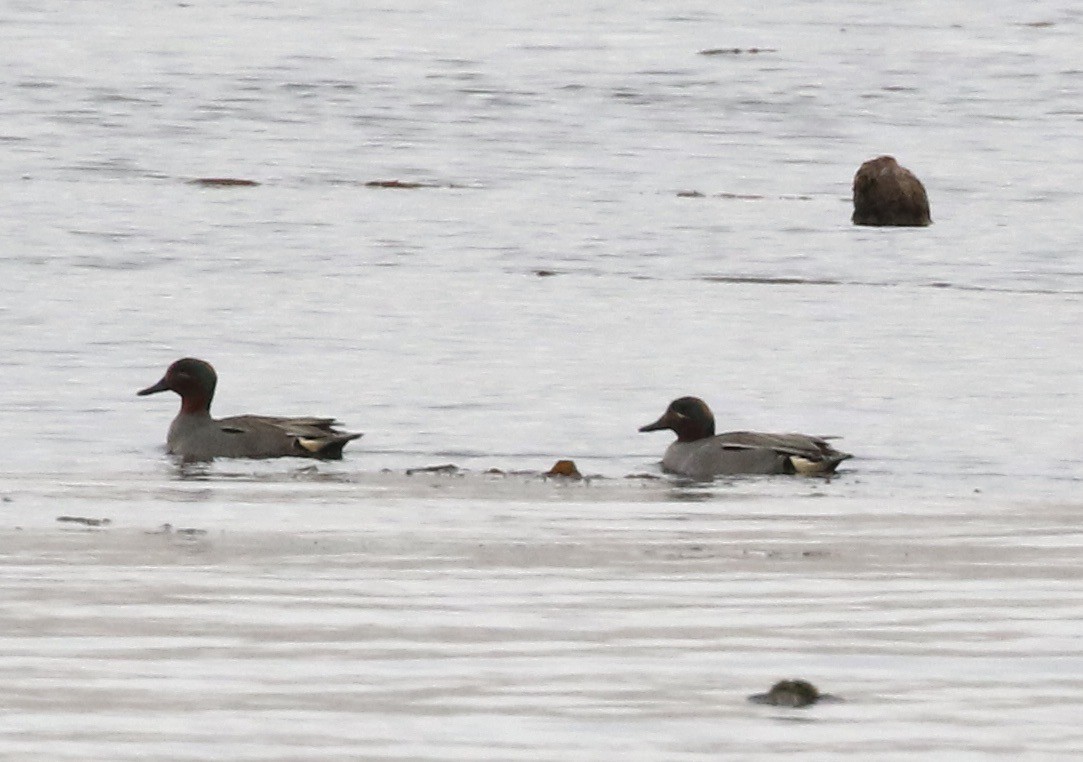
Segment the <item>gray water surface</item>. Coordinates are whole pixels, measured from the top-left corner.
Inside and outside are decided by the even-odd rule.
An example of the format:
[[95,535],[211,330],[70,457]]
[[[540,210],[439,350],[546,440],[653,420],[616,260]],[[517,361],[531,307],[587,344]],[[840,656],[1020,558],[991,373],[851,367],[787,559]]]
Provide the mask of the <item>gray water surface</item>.
[[[1080,547],[1083,287],[1080,130],[1083,125],[1083,15],[1071,3],[1036,3],[530,4],[232,2],[224,4],[19,3],[0,10],[0,178],[6,204],[0,218],[0,420],[9,443],[0,474],[0,757],[53,759],[715,760],[721,758],[1073,757],[1083,751]],[[204,357],[220,372],[215,413],[328,414],[365,433],[337,463],[233,461],[180,469],[162,451],[175,396],[134,397],[180,356]],[[833,480],[753,478],[690,485],[658,471],[668,435],[635,433],[684,393],[708,400],[721,428],[831,433],[855,456]],[[863,159],[893,153],[928,186],[935,225],[920,230],[851,227],[849,181]],[[745,701],[786,677],[802,677],[846,701],[787,711]],[[569,483],[539,477],[557,458],[573,458],[589,480]],[[189,181],[210,176],[253,180],[256,186],[206,187]],[[407,474],[406,470],[451,463],[460,472]]]

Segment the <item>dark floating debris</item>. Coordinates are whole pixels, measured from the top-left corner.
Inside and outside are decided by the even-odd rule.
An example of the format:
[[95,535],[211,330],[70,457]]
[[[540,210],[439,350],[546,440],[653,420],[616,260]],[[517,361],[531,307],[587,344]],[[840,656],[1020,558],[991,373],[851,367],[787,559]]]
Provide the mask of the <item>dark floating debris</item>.
[[777,682],[767,693],[749,695],[748,700],[754,703],[795,708],[805,707],[822,701],[837,702],[842,700],[829,694],[821,694],[816,687],[806,680],[800,679],[788,679]]
[[171,523],[166,523],[159,526],[157,530],[146,531],[146,534],[155,535],[176,535],[186,539],[192,539],[204,536],[208,534],[208,530],[197,528],[175,528]]
[[894,157],[885,155],[864,162],[857,171],[853,180],[853,224],[871,226],[928,226],[931,222],[930,208],[925,188],[917,177],[909,170],[899,165]]
[[581,480],[583,477],[573,460],[563,459],[557,461],[550,470],[544,476],[576,480]]
[[734,47],[732,48],[723,48],[707,49],[699,51],[700,55],[708,56],[729,55],[772,53],[778,52],[778,49],[752,47],[750,48],[743,48]]
[[782,277],[743,275],[709,275],[701,277],[704,282],[743,284],[774,285],[842,285],[847,283],[841,280],[831,279],[788,277]]
[[463,187],[453,184],[444,184],[423,182],[395,180],[374,180],[363,183],[365,187],[373,188],[404,189],[458,188]]
[[453,464],[438,465],[406,469],[405,474],[409,476],[421,473],[450,474],[459,474],[460,468]]
[[100,527],[112,525],[112,520],[108,518],[93,518],[74,516],[59,516],[55,521],[63,523],[72,523],[79,524],[90,527]]
[[724,192],[716,194],[717,197],[732,200],[763,200],[765,197],[761,195],[753,194],[740,194],[729,192]]
[[198,178],[187,181],[191,184],[207,187],[215,187],[219,188],[226,187],[255,187],[262,184],[253,180],[238,178],[214,177],[208,177],[206,178]]
[[687,190],[683,191],[678,191],[676,195],[680,198],[701,198],[706,197],[704,193],[694,190]]
[[556,270],[542,269],[538,269],[533,271],[533,274],[539,277],[550,277],[555,276],[559,274]]

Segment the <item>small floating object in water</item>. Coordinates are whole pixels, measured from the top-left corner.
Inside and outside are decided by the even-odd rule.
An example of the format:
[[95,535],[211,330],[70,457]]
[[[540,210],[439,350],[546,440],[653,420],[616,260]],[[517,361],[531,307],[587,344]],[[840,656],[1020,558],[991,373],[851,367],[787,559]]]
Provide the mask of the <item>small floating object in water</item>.
[[735,47],[733,48],[723,48],[707,49],[699,51],[700,55],[710,56],[721,55],[731,55],[750,54],[769,53],[778,52],[777,49],[762,48],[754,47],[744,49]]
[[199,185],[205,187],[251,187],[260,186],[259,182],[253,180],[238,178],[213,177],[191,179],[189,184]]
[[456,186],[451,184],[445,185],[434,183],[411,181],[395,180],[376,180],[365,182],[365,187],[376,188],[403,189],[443,188],[455,188]]
[[717,194],[717,197],[729,200],[743,200],[747,201],[760,200],[764,200],[765,196],[756,194],[743,194],[732,192],[722,192]]
[[573,460],[565,459],[557,461],[549,471],[544,475],[548,477],[556,477],[579,480],[584,478],[577,468]]
[[798,708],[808,706],[821,701],[827,701],[836,702],[841,700],[836,697],[820,693],[816,687],[806,680],[800,679],[788,679],[777,682],[767,693],[755,694],[748,697],[749,701],[766,705]]
[[445,464],[441,465],[413,468],[407,469],[405,473],[408,476],[421,473],[456,474],[460,472],[459,467],[453,464]]
[[685,190],[683,191],[678,191],[676,195],[680,198],[704,198],[705,194],[697,190]]
[[97,527],[108,526],[112,524],[112,520],[108,518],[93,518],[74,516],[59,516],[55,521],[63,523],[75,523],[90,527]]
[[185,539],[193,539],[204,536],[208,534],[208,530],[197,528],[175,528],[171,523],[166,523],[159,526],[158,530],[152,530],[145,532],[145,534],[154,535],[175,535]]
[[427,187],[437,187],[432,185],[428,185],[418,182],[395,180],[373,180],[365,183],[365,187],[378,188],[407,189],[415,189]]

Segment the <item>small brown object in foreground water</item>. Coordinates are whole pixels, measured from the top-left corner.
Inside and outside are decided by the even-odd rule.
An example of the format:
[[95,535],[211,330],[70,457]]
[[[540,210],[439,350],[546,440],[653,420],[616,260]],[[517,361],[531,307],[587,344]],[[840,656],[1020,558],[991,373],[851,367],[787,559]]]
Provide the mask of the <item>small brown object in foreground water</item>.
[[578,470],[574,461],[565,459],[566,460],[558,460],[550,470],[545,475],[551,477],[560,477],[572,479],[583,479],[582,475]]
[[748,697],[751,702],[777,706],[793,707],[795,708],[809,706],[822,700],[831,701],[840,701],[836,697],[820,693],[810,682],[800,679],[791,679],[778,681],[767,693],[755,694]]
[[858,225],[881,226],[926,226],[931,224],[930,208],[925,188],[916,176],[890,156],[881,156],[863,163],[854,176],[853,185],[853,223]]

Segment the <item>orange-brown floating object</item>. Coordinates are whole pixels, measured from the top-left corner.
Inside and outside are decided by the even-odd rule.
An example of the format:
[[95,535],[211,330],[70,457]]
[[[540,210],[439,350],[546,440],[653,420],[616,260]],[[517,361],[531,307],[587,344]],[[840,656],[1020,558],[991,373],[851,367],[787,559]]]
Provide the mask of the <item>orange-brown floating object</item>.
[[852,222],[857,225],[880,226],[926,226],[931,224],[930,208],[925,188],[916,176],[890,156],[881,156],[863,163],[855,174],[853,182],[853,207]]
[[198,178],[190,180],[189,183],[206,187],[251,187],[260,186],[259,182],[252,180],[240,178],[211,177],[205,178]]
[[577,468],[573,460],[558,460],[550,470],[545,475],[551,477],[560,477],[572,479],[582,479],[583,477]]

